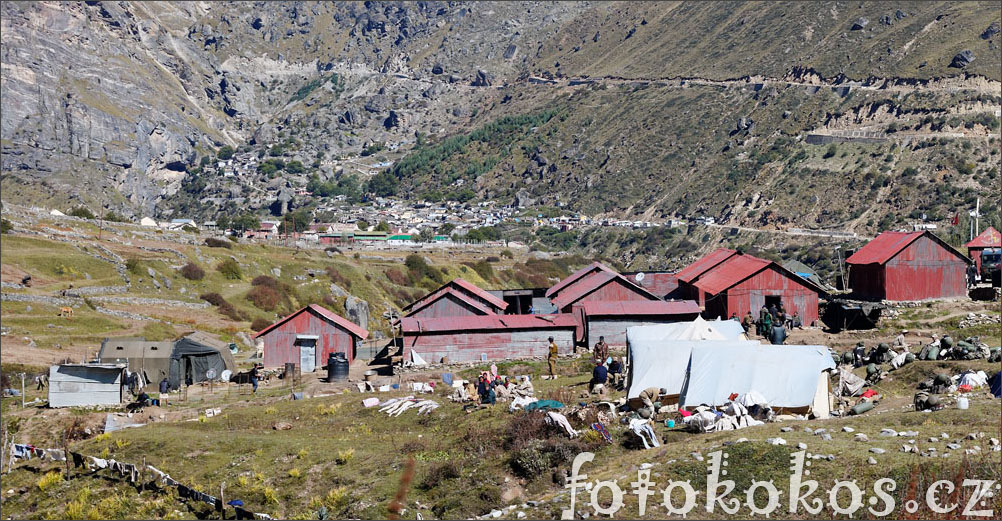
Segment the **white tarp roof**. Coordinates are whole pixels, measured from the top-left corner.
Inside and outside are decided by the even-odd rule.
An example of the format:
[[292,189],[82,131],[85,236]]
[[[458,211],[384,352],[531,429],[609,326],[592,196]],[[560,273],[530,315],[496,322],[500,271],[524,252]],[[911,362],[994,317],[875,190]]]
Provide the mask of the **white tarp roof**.
[[743,328],[739,322],[732,320],[722,320],[706,321],[701,316],[692,321],[644,326],[635,326],[628,329],[628,338],[631,332],[636,339],[661,341],[672,340],[747,340]]
[[124,365],[104,364],[65,364],[50,366],[49,378],[48,397],[50,407],[64,407],[106,405],[120,405],[122,397],[122,373],[124,369]]
[[741,340],[665,340],[654,334],[662,325],[633,327],[627,328],[627,339],[630,363],[630,377],[627,398],[637,397],[645,388],[656,387],[666,389],[669,395],[677,395],[681,393],[688,373],[690,358],[694,349],[712,349],[728,346],[737,346],[747,349],[761,344],[753,341]]
[[742,394],[754,391],[762,395],[770,406],[787,408],[810,407],[817,392],[820,372],[836,368],[827,348],[822,346],[788,345],[771,345],[752,342],[748,343],[701,342],[692,351],[689,375],[679,403],[688,407],[700,405],[724,405],[732,393]]

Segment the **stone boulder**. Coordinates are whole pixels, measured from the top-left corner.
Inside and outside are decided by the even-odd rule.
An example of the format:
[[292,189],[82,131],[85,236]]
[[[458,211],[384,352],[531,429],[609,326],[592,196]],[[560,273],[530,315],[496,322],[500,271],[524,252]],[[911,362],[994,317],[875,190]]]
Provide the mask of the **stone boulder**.
[[970,50],[964,50],[959,53],[955,55],[949,67],[958,68],[963,68],[965,67],[975,60],[975,54]]
[[488,87],[492,85],[493,79],[491,75],[487,72],[482,69],[478,70],[474,79],[471,85],[477,87]]
[[864,17],[859,17],[854,23],[851,28],[851,30],[855,31],[864,29],[868,24],[869,20]]

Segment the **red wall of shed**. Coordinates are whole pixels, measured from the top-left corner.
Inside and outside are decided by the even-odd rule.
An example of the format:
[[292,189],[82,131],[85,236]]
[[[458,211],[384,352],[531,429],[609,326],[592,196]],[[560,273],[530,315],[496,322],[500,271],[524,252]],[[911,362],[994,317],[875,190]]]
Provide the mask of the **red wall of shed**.
[[432,318],[462,316],[483,315],[481,311],[473,307],[451,294],[445,294],[433,303],[408,316],[427,318]]
[[482,354],[487,354],[488,360],[499,360],[516,358],[548,356],[548,337],[553,336],[561,354],[573,352],[574,336],[574,328],[554,328],[552,329],[520,330],[501,330],[433,332],[408,332],[403,335],[403,360],[411,360],[411,350],[417,351],[428,363],[439,363],[444,356],[451,362],[479,361]]
[[966,296],[966,262],[928,237],[920,237],[885,264],[885,299],[895,301],[906,301]]
[[573,303],[566,306],[560,311],[563,313],[571,313],[574,305],[590,301],[617,301],[640,300],[651,300],[645,295],[640,293],[638,289],[629,287],[627,283],[617,279],[613,279],[601,287],[579,299]]
[[777,270],[771,268],[762,271],[730,288],[717,297],[709,297],[706,307],[707,311],[723,318],[730,318],[731,314],[736,314],[739,318],[751,311],[754,317],[758,317],[758,310],[764,305],[766,296],[779,296],[788,316],[799,314],[804,325],[811,325],[818,321],[818,293],[797,280]]
[[294,317],[285,323],[259,338],[264,342],[264,355],[263,362],[266,367],[279,367],[287,363],[300,364],[300,355],[299,346],[295,344],[297,335],[316,335],[320,337],[317,341],[316,356],[316,367],[320,368],[326,364],[330,352],[345,352],[350,363],[355,356],[356,338],[345,330],[320,318],[309,311],[305,311]]

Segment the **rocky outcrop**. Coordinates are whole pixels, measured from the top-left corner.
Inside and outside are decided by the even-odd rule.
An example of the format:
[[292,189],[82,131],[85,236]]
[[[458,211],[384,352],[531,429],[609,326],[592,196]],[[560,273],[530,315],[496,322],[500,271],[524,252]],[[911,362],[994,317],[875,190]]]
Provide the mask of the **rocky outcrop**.
[[358,298],[348,294],[345,300],[345,311],[348,319],[354,323],[368,330],[369,328],[370,307],[367,301]]
[[855,21],[851,27],[851,30],[855,31],[864,29],[869,23],[868,19],[864,17],[860,17]]

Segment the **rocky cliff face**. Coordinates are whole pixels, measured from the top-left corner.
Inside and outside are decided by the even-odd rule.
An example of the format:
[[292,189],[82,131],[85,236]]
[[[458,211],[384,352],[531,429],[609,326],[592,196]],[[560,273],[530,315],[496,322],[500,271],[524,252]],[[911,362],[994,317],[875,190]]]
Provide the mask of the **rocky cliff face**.
[[[755,6],[728,3],[717,9],[625,3],[551,2],[473,3],[451,2],[124,2],[3,3],[0,48],[2,63],[2,170],[6,195],[26,202],[93,203],[128,215],[164,213],[197,161],[223,145],[267,146],[291,137],[299,143],[292,159],[306,164],[344,154],[353,155],[375,142],[411,147],[418,133],[438,139],[502,115],[537,111],[562,93],[556,88],[545,93],[524,81],[529,75],[645,78],[686,76],[722,79],[760,74],[778,78],[801,67],[818,69],[823,76],[931,78],[972,74],[998,81],[999,40],[997,6],[940,3],[850,6],[840,3]],[[528,179],[523,186],[497,186],[490,193],[540,192],[538,183]],[[600,118],[605,107],[579,107],[571,99],[567,111],[593,113]],[[580,172],[578,178],[590,188],[596,172]],[[631,157],[652,155],[642,150],[626,150]],[[318,173],[327,179],[335,174],[323,165]],[[640,107],[643,114],[672,108]],[[953,58],[966,51],[962,66]]]

